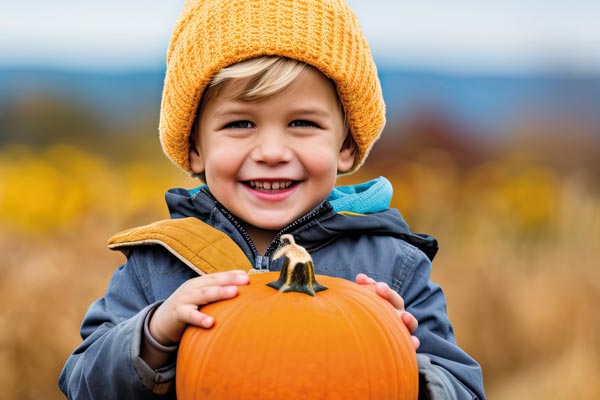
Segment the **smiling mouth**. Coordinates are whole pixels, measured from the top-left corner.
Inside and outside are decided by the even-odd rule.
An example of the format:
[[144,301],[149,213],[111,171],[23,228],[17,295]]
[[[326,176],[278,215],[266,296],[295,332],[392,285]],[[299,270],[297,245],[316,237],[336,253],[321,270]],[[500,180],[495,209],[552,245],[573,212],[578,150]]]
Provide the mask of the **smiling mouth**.
[[297,181],[289,180],[277,180],[273,181],[257,180],[243,182],[250,187],[255,190],[266,192],[270,192],[283,190],[287,189],[297,183]]

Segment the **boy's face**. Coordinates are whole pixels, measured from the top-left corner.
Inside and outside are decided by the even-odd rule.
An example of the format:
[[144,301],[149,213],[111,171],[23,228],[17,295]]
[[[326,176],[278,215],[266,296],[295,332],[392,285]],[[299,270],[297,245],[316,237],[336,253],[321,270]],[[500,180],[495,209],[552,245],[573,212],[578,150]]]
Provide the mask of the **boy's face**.
[[348,171],[354,163],[354,147],[351,141],[345,141],[346,132],[334,85],[315,69],[310,68],[282,92],[259,102],[244,102],[232,98],[232,85],[225,85],[218,95],[206,102],[200,114],[195,148],[190,150],[190,161],[194,174],[205,173],[206,182],[215,198],[236,216],[252,226],[267,230],[279,230],[311,210],[328,196],[335,184],[337,173]]

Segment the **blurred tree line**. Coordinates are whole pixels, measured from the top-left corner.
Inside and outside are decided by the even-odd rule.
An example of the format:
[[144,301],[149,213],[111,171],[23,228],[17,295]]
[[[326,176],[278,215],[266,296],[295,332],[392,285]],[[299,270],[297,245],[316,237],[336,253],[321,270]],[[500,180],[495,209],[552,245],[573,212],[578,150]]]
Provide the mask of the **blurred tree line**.
[[[393,206],[399,209],[415,231],[429,233],[439,238],[441,249],[434,263],[433,279],[441,284],[448,298],[448,313],[454,324],[458,342],[482,364],[488,397],[500,399],[594,399],[599,397],[600,349],[596,335],[600,330],[600,314],[595,310],[600,298],[600,270],[596,269],[600,239],[600,117],[588,111],[597,107],[594,87],[571,85],[564,91],[566,99],[540,96],[539,107],[523,107],[509,118],[498,117],[492,125],[483,125],[456,112],[452,105],[430,100],[398,108],[394,100],[388,103],[388,125],[362,169],[340,180],[340,185],[386,176],[394,186]],[[0,93],[0,305],[0,324],[17,328],[0,332],[0,377],[5,384],[4,396],[13,399],[61,398],[55,381],[66,357],[79,342],[78,328],[88,304],[103,293],[110,275],[123,258],[106,250],[104,243],[109,236],[123,229],[168,217],[163,199],[164,191],[176,186],[191,188],[199,184],[169,162],[160,149],[158,137],[159,81],[154,88],[123,86],[127,78],[116,83],[100,82],[105,92],[123,91],[120,98],[105,97],[98,103],[63,92],[38,90],[35,85]],[[579,87],[586,96],[574,95]]]

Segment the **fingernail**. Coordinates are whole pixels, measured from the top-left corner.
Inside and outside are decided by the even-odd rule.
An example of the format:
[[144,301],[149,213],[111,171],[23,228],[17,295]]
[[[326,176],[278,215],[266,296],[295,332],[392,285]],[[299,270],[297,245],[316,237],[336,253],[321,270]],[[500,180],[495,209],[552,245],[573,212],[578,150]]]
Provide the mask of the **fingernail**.
[[214,321],[215,320],[211,317],[207,317],[202,321],[203,327],[208,328],[209,328],[213,325]]

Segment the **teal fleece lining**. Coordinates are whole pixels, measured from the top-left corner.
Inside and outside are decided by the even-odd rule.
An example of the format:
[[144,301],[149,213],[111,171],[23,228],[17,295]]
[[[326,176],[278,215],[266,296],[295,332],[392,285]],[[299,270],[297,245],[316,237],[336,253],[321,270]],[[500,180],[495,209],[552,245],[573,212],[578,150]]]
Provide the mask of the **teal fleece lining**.
[[389,208],[393,192],[392,184],[385,177],[380,177],[360,184],[336,187],[326,199],[333,207],[336,212],[349,212],[361,214],[373,213],[383,211]]

